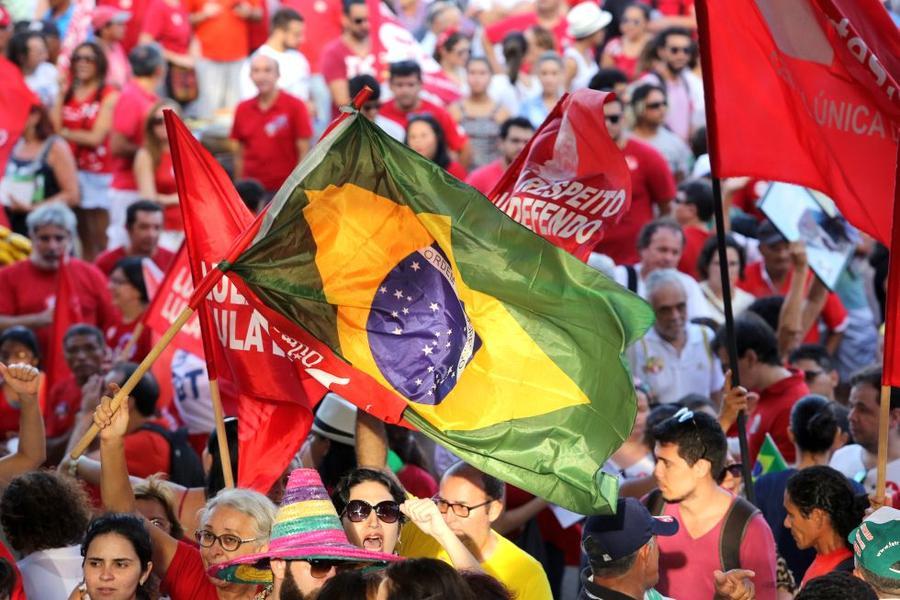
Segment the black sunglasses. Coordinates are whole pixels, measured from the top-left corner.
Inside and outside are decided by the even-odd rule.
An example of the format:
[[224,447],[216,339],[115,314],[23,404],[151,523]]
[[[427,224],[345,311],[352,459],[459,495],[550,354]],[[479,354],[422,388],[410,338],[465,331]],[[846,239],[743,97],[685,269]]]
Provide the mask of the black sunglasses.
[[350,521],[355,523],[365,521],[374,509],[375,513],[379,520],[387,524],[395,523],[400,519],[402,514],[398,502],[391,500],[386,500],[378,503],[374,506],[363,500],[350,500],[340,515],[342,516],[346,515]]
[[328,559],[307,559],[305,560],[310,566],[310,575],[316,579],[324,579],[333,569],[337,572],[352,570],[362,566],[358,563]]
[[612,124],[618,124],[622,117],[622,115],[608,115],[604,117],[606,121]]
[[732,463],[734,464],[727,465],[722,471],[717,481],[718,483],[722,483],[729,473],[733,478],[738,478],[742,477],[743,473],[743,463]]
[[681,53],[686,54],[690,54],[692,49],[689,47],[666,47],[667,51],[673,54],[677,54]]
[[351,22],[356,25],[361,25],[367,22],[367,17],[359,17],[351,19]]
[[653,110],[668,106],[666,101],[661,101],[659,102],[649,103],[645,104],[645,108]]

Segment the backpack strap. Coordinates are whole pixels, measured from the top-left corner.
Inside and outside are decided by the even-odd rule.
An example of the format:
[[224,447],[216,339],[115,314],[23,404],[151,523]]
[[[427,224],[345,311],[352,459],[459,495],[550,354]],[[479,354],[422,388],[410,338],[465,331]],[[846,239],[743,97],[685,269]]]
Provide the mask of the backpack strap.
[[853,572],[855,568],[854,558],[851,554],[851,556],[842,561],[836,566],[834,570],[841,572]]
[[648,494],[645,500],[645,505],[651,515],[658,516],[662,514],[665,506],[665,501],[660,490],[656,488]]
[[156,423],[146,422],[139,429],[153,432],[163,437],[171,447],[172,443],[172,437],[171,439],[172,432]]
[[721,566],[723,571],[740,568],[740,547],[747,528],[751,520],[759,511],[755,506],[742,498],[736,497],[725,518],[725,522],[719,535],[719,553]]
[[636,269],[631,265],[625,265],[626,272],[627,278],[627,289],[636,294],[638,290],[638,277]]

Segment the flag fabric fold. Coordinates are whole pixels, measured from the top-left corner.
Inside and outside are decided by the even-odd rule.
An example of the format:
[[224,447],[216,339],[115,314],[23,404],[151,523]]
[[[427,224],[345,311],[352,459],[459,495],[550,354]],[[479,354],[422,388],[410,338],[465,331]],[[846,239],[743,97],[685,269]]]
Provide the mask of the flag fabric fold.
[[832,198],[850,223],[887,245],[891,243],[891,221],[900,116],[900,35],[878,0],[699,0],[697,6],[701,55],[707,99],[707,119],[713,175],[717,177],[748,176],[791,183],[816,189]]
[[608,511],[617,498],[617,479],[600,471],[603,463],[630,433],[636,410],[634,389],[623,355],[626,346],[643,334],[653,321],[652,311],[641,299],[497,211],[483,196],[395,140],[356,114],[344,120],[313,149],[276,195],[250,247],[222,268],[267,320],[299,370],[369,412],[387,421],[405,420],[476,467],[583,515]]
[[[271,337],[267,320],[253,308],[254,299],[238,291],[226,275],[214,286],[198,309],[196,318],[201,334],[200,354],[205,355],[210,379],[219,379],[223,400],[236,401],[239,432],[239,448],[237,485],[266,493],[287,466],[307,435],[312,423],[312,409],[326,391],[311,378],[301,379],[280,347]],[[186,306],[194,291],[194,285],[227,254],[232,244],[255,222],[221,167],[196,140],[183,123],[167,110],[166,121],[185,229],[185,244],[191,278],[176,270],[172,286],[178,302]],[[172,267],[178,270],[182,260]]]
[[83,322],[83,315],[78,295],[74,293],[74,286],[67,262],[64,256],[60,261],[57,272],[57,284],[54,302],[53,317],[50,332],[50,345],[45,365],[46,381],[41,390],[46,397],[40,398],[42,411],[54,409],[48,405],[49,399],[48,395],[52,392],[54,386],[72,374],[64,357],[63,348],[63,343],[67,330],[73,325]]

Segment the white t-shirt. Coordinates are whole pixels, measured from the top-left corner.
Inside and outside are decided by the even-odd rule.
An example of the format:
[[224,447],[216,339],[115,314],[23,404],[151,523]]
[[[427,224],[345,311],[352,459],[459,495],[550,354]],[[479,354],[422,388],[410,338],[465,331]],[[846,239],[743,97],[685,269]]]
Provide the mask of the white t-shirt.
[[310,84],[311,70],[307,58],[297,50],[290,49],[283,52],[278,51],[264,43],[242,66],[240,74],[240,83],[241,99],[245,100],[256,96],[259,92],[250,77],[250,62],[257,53],[275,59],[279,65],[279,78],[277,84],[280,89],[304,101],[308,101],[310,97]]
[[191,434],[206,433],[213,431],[215,427],[215,420],[212,404],[206,363],[203,358],[183,350],[176,350],[172,359],[171,368],[173,391],[173,399],[179,415]]
[[[859,444],[851,444],[837,450],[833,455],[829,463],[831,467],[842,473],[847,477],[861,483],[869,494],[875,492],[877,480],[877,467],[867,469],[864,462],[864,449]],[[900,458],[886,464],[886,495],[893,497],[892,504],[895,508],[900,504]]]
[[22,575],[23,586],[26,597],[30,600],[57,600],[68,597],[83,579],[82,558],[79,545],[45,550],[32,553],[17,563]]

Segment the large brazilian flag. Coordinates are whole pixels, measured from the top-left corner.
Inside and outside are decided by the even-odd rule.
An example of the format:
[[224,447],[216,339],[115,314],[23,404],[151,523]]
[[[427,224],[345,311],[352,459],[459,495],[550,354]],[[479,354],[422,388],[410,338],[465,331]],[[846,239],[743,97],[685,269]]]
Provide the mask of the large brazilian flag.
[[[375,380],[386,392],[405,401],[404,420],[476,467],[582,515],[608,511],[617,498],[617,479],[600,471],[606,459],[631,432],[636,410],[634,387],[622,351],[649,328],[654,317],[646,303],[606,277],[507,217],[482,195],[395,140],[360,115],[349,116],[313,149],[277,194],[252,244],[233,263],[221,266],[239,276],[264,304],[327,345],[337,356]],[[335,386],[334,391],[377,414],[377,399],[355,396],[353,386]]]

